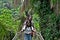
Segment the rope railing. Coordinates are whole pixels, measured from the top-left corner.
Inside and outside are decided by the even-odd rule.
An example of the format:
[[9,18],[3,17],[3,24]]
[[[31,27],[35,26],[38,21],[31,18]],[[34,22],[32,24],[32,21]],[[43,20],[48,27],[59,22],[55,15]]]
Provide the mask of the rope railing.
[[[41,32],[35,32],[37,33],[33,35],[32,40],[44,40],[44,39],[41,34]],[[12,40],[24,40],[24,33],[16,33],[16,34]]]
[[42,37],[41,32],[36,32],[37,37],[38,35],[39,40],[44,40],[43,35]]

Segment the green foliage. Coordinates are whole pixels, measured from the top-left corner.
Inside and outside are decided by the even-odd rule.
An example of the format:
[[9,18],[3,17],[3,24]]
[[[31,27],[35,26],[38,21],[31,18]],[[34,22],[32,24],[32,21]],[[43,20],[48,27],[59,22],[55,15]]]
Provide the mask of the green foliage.
[[[39,31],[40,31],[39,19],[39,15],[37,13],[33,14],[33,16],[34,26],[38,32]],[[39,28],[39,29],[38,30],[38,28]]]
[[[55,13],[51,11],[50,6],[49,8],[50,4],[47,2],[49,1],[42,1],[45,2],[41,4],[41,8],[40,13],[41,11],[40,15],[41,19],[40,23],[41,21],[41,30],[43,35],[45,39],[46,40],[58,40],[58,36],[56,35],[60,35],[59,34],[57,27],[57,24],[56,26],[57,23],[56,24],[57,19],[57,17]],[[48,3],[48,4],[47,5],[47,3]],[[45,5],[47,6],[44,6]]]
[[40,1],[38,0],[32,0],[30,1],[33,9],[33,14],[34,12],[33,16],[34,26],[38,32],[39,30],[40,32],[40,17],[38,16],[40,16],[38,12],[38,11],[40,7]]
[[[12,15],[13,13],[14,12],[6,8],[2,8],[1,10],[0,8],[0,13],[1,11],[0,16],[0,40],[4,40],[4,39],[8,40],[12,39],[10,38],[9,34],[10,35],[11,31],[12,32],[11,37],[13,38],[12,35],[13,36],[15,35],[13,35],[12,34],[14,34],[17,32],[20,20],[19,22],[19,20],[15,21],[14,20]],[[8,36],[8,37],[7,38],[7,36]],[[6,37],[6,38],[5,39],[5,37]]]
[[[60,21],[59,17],[60,17],[59,15],[58,18],[55,13],[51,11],[49,1],[47,0],[42,0],[38,1],[40,0],[35,0],[33,3],[32,1],[34,11],[38,13],[37,14],[41,15],[39,16],[40,18],[40,22],[41,32],[45,40],[58,40],[59,38],[58,34],[59,36],[60,34],[60,29],[59,28],[60,24],[59,26],[60,22]],[[53,3],[56,3],[56,0],[52,0]],[[36,4],[34,3],[36,2]],[[40,3],[39,4],[39,2],[40,2]],[[35,7],[34,5],[35,4]]]

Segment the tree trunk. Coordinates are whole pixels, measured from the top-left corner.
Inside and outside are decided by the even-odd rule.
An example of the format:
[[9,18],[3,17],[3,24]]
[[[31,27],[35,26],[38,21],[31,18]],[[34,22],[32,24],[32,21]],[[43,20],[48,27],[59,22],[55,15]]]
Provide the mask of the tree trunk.
[[29,9],[30,5],[30,0],[25,0],[23,1],[21,0],[22,5],[21,6],[21,12],[22,12],[27,9]]
[[58,17],[59,13],[60,15],[60,0],[56,0],[56,3],[54,5],[54,11]]
[[19,5],[21,1],[22,0],[14,0],[14,7],[20,6]]

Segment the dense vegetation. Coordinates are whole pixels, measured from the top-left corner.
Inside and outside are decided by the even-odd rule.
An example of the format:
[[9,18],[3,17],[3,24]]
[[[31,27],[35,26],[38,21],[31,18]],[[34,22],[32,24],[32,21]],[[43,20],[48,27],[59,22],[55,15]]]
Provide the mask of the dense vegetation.
[[[50,8],[50,4],[51,5],[49,0],[35,0],[33,1],[32,2],[32,3],[34,7],[34,11],[38,13],[40,18],[40,22],[41,32],[45,40],[58,40],[60,37],[60,31],[59,28],[60,30],[59,26],[59,22],[60,24],[59,20],[60,22],[59,15],[57,16],[53,9]],[[55,5],[56,1],[56,0],[52,0],[52,1]]]
[[[58,40],[60,38],[60,27],[59,26],[60,26],[60,14],[58,14],[58,17],[53,9],[51,9],[50,5],[51,6],[50,1],[49,0],[31,0],[30,3],[31,4],[31,8],[34,8],[32,9],[32,16],[33,16],[34,25],[37,31],[39,31],[40,32],[41,31],[43,37],[44,37],[45,40]],[[16,33],[21,30],[19,30],[21,28],[21,24],[24,24],[21,22],[21,19],[24,19],[19,17],[21,17],[21,14],[20,14],[20,5],[18,7],[15,8],[14,7],[13,5],[12,2],[14,2],[12,0],[11,1],[9,0],[9,1],[6,1],[6,0],[0,1],[0,3],[1,5],[0,5],[0,40],[12,40],[13,37],[14,37],[15,33]],[[55,5],[56,4],[56,0],[53,0],[51,1]],[[10,3],[11,2],[11,4],[7,5],[6,3]],[[23,15],[25,19],[25,16],[27,16],[24,14]],[[2,4],[4,4],[2,5]],[[11,5],[9,6],[9,5]],[[10,1],[10,2],[9,1]],[[25,12],[24,13],[25,13]]]

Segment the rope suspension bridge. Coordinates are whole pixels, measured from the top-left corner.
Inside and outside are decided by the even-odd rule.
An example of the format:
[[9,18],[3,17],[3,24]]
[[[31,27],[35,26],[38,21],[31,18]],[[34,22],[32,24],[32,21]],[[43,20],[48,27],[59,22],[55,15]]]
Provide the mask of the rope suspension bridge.
[[[21,8],[20,12],[21,12],[20,14],[22,15],[22,12],[25,10],[29,8],[27,7],[32,6],[28,3],[30,3],[30,0],[21,0]],[[21,33],[22,32],[17,32],[13,38],[12,40],[24,40],[24,33],[23,32]],[[33,34],[32,40],[44,40],[44,39],[41,34],[41,32],[35,32],[37,33]],[[32,10],[32,8],[30,8],[30,10],[28,11],[29,15]]]

